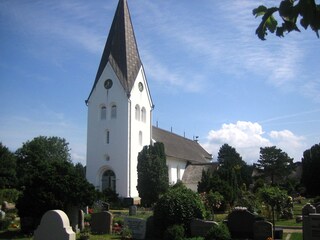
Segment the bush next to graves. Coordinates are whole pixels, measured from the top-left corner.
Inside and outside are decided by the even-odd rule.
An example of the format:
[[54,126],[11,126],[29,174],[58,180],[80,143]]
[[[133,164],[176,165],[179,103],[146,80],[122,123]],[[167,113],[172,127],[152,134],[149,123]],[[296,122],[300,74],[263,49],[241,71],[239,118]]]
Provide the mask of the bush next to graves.
[[214,225],[208,232],[205,238],[205,240],[231,240],[231,236],[227,226],[225,224],[221,223],[218,225]]
[[169,226],[166,230],[164,234],[164,240],[182,240],[184,238],[185,232],[183,225],[172,225],[174,226]]
[[9,202],[14,203],[16,202],[18,198],[21,193],[21,192],[15,189],[0,189],[0,203],[3,203],[5,201]]
[[177,224],[182,224],[188,235],[190,228],[190,223],[193,218],[203,219],[205,211],[204,206],[198,194],[187,188],[181,184],[176,184],[169,189],[157,202],[154,208],[154,221],[155,225],[161,234],[170,226]]

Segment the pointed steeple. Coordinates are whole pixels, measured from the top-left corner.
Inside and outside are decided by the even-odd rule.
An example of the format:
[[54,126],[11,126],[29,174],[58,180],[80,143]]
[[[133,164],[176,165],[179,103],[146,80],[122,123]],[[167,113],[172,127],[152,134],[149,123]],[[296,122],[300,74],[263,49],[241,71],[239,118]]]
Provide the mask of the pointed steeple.
[[127,94],[129,94],[133,86],[135,79],[142,64],[140,58],[137,46],[133,28],[127,2],[126,0],[119,0],[117,8],[112,24],[102,56],[95,80],[93,87],[88,99],[89,99],[91,94],[108,62],[110,63],[121,83]]

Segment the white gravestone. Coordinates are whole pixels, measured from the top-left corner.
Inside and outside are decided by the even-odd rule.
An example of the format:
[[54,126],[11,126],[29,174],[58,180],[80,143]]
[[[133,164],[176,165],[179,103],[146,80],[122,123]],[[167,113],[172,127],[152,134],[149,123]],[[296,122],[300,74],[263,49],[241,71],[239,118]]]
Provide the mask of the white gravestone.
[[59,210],[50,210],[44,214],[41,220],[40,224],[34,233],[34,240],[76,240],[76,235],[71,228],[69,220],[67,216],[63,211]]

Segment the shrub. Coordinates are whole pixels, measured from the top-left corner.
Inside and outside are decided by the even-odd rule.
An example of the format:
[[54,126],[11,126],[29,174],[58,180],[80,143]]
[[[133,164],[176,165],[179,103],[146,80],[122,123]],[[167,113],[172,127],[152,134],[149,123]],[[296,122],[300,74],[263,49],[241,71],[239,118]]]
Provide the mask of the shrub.
[[226,225],[222,223],[218,225],[214,225],[208,232],[205,238],[205,240],[231,240],[231,236],[229,231]]
[[15,189],[0,189],[0,204],[4,202],[5,201],[13,203],[15,203],[19,197],[20,194],[22,193]]
[[182,240],[184,238],[185,232],[183,225],[173,225],[168,227],[164,234],[164,240]]
[[189,233],[189,226],[192,219],[195,218],[203,219],[204,213],[204,206],[198,194],[189,189],[184,186],[179,184],[174,186],[170,188],[168,192],[163,195],[157,202],[154,208],[154,223],[159,231],[159,233],[163,233],[168,227],[177,224],[182,224],[187,233]]

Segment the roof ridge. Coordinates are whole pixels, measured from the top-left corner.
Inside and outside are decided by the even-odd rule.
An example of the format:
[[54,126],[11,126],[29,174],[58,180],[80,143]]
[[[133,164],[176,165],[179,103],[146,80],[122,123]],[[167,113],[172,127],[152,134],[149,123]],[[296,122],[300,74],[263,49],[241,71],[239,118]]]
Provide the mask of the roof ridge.
[[186,137],[170,131],[164,129],[154,126],[153,127],[166,132],[168,133],[184,139],[192,142],[199,143],[196,141]]

